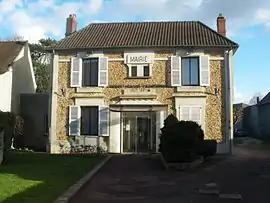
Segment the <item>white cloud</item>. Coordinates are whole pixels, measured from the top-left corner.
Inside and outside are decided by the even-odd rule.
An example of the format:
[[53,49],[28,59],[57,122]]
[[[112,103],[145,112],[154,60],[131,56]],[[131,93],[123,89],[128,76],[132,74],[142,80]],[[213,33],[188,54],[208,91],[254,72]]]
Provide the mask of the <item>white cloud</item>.
[[99,12],[103,4],[103,0],[83,0],[72,2],[68,1],[66,2],[54,0],[48,0],[28,1],[24,1],[26,6],[23,7],[23,1],[19,0],[12,1],[5,1],[1,2],[0,7],[0,22],[6,26],[11,26],[14,33],[11,33],[11,37],[15,35],[23,36],[26,40],[32,41],[30,42],[37,41],[43,37],[48,36],[48,32],[55,37],[60,38],[64,36],[65,30],[65,22],[66,18],[69,14],[74,13],[78,16],[82,18],[89,16],[89,14],[93,15]]
[[38,0],[34,1],[26,0],[4,0],[0,2],[0,25],[5,27],[12,26],[13,34],[22,35],[27,39],[34,41],[50,33],[53,37],[60,38],[64,36],[65,30],[65,21],[67,16],[71,13],[75,13],[79,19],[88,22],[96,22],[101,19],[93,19],[93,16],[102,12],[103,17],[102,21],[118,21],[135,20],[138,18],[142,20],[199,20],[207,24],[216,29],[216,17],[221,11],[227,19],[227,30],[229,36],[243,35],[241,28],[259,24],[264,25],[270,30],[270,0],[177,0],[112,0],[104,3],[105,0],[79,0],[75,1],[45,0]]
[[234,87],[234,95],[233,102],[236,103],[247,103],[248,105],[250,98],[251,100],[251,95],[242,93],[242,92],[237,91],[236,87],[235,89]]
[[[248,92],[244,93],[237,90],[237,88],[234,88],[234,94],[233,103],[243,103],[250,104],[250,102],[252,99],[254,100],[254,98],[259,97],[260,97],[261,100],[268,92],[267,91],[259,92]],[[254,103],[254,101],[252,101],[253,105]]]

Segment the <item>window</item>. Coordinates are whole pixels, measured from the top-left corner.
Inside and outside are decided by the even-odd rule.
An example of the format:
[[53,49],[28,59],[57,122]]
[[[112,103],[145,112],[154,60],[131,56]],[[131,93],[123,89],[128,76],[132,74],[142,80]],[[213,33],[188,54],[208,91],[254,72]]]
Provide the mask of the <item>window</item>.
[[180,120],[192,121],[197,122],[200,126],[201,124],[202,108],[201,106],[181,106],[180,109],[180,117],[179,115]]
[[182,65],[181,63],[182,71],[182,85],[185,86],[198,86],[199,84],[199,58],[197,57],[190,57],[188,58],[182,58]]
[[44,115],[44,134],[47,135],[48,135],[49,132],[48,127],[49,129],[48,125],[49,127],[48,122],[48,115]]
[[145,77],[149,77],[150,75],[150,69],[148,65],[147,66],[143,66],[143,72],[144,70],[143,76]]
[[132,65],[131,67],[130,65],[129,72],[129,77],[150,77],[150,69],[149,65]]
[[98,106],[84,106],[86,107],[81,107],[81,135],[98,135],[98,110],[99,110]]
[[98,58],[90,58],[86,59],[83,59],[82,74],[82,86],[88,86],[93,87],[98,86]]

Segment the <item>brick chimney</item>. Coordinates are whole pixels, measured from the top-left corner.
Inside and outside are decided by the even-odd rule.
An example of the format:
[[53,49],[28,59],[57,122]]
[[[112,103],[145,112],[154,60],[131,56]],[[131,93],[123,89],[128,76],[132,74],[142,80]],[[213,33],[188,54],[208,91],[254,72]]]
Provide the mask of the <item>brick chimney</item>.
[[221,12],[217,18],[217,32],[222,35],[225,36],[226,36],[226,19],[222,16]]
[[68,36],[75,32],[76,32],[77,28],[77,24],[78,24],[76,19],[76,15],[74,14],[70,14],[68,18],[66,20],[66,32],[65,36],[67,37]]

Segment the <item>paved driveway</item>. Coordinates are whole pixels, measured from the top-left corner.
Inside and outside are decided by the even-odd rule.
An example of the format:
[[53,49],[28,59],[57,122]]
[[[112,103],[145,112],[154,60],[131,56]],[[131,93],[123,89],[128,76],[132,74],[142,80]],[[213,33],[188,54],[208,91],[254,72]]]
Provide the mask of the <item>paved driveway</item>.
[[[252,203],[256,202],[261,203],[270,203],[270,159],[269,152],[262,151],[254,149],[237,148],[234,156],[230,158],[219,157],[210,161],[194,171],[186,172],[174,171],[166,172],[156,157],[150,158],[146,156],[114,156],[78,194],[73,199],[70,203],[123,202],[131,203],[136,202],[153,202],[157,203],[162,202],[171,203],[169,202],[194,203],[218,203],[237,202]],[[209,181],[217,185],[212,192],[216,192],[228,194],[240,194],[243,200],[222,199],[214,194],[201,194],[198,190],[204,189]]]

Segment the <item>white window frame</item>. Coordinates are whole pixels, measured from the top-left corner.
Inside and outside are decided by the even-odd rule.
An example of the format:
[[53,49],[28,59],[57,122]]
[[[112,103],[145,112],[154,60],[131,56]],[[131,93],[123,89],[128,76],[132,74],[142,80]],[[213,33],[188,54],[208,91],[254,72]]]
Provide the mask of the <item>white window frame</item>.
[[[181,79],[180,84],[181,82],[181,86],[186,87],[197,87],[201,86],[201,66],[200,68],[201,60],[201,55],[189,55],[185,56],[182,56],[180,60],[181,66],[180,74]],[[182,73],[183,69],[182,62],[183,59],[187,59],[188,58],[197,58],[198,60],[198,85],[183,85],[182,82],[183,82],[182,77],[183,74]]]
[[191,112],[190,112],[192,108],[200,108],[200,123],[197,123],[202,126],[203,122],[202,118],[203,114],[202,109],[203,111],[203,106],[199,105],[182,105],[180,106],[179,106],[178,110],[179,112],[178,117],[179,115],[179,120],[181,120],[181,108],[186,107],[190,108],[189,109],[189,120],[187,121],[193,121],[195,120],[191,120]]
[[92,59],[96,59],[97,57],[98,61],[98,85],[96,86],[83,86],[82,82],[83,80],[83,70],[81,72],[81,87],[84,88],[94,88],[99,87],[99,72],[100,58],[101,56],[99,55],[97,56],[85,56],[81,57],[82,69],[83,69],[83,60]]
[[[101,105],[97,105],[93,104],[94,105],[79,105],[80,111],[80,129],[79,127],[80,132],[79,136],[86,137],[95,137],[95,138],[99,137],[99,111],[100,107],[99,106]],[[98,109],[98,119],[97,117],[98,123],[97,121],[98,127],[98,131],[97,135],[89,134],[82,134],[81,129],[81,124],[82,126],[81,121],[82,112],[81,114],[82,108],[83,107],[97,107]]]
[[[128,64],[128,77],[131,78],[148,78],[152,76],[152,64]],[[145,66],[149,66],[149,76],[144,76],[144,69],[143,67]],[[137,67],[137,76],[132,76],[132,67],[135,66]]]

